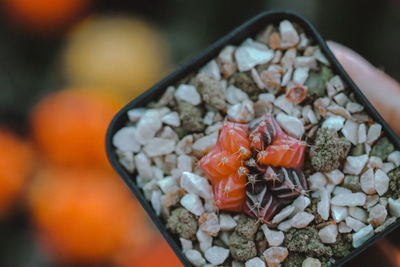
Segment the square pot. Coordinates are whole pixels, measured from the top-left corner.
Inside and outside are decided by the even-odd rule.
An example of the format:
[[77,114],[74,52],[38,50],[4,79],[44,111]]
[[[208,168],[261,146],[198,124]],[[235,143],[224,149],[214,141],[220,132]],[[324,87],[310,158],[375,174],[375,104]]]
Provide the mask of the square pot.
[[[157,216],[151,205],[145,198],[141,190],[136,183],[136,177],[128,172],[119,162],[112,143],[112,136],[128,122],[127,111],[134,108],[144,107],[151,101],[160,97],[169,85],[174,85],[191,73],[196,71],[216,56],[226,45],[231,44],[235,45],[239,44],[248,37],[253,36],[267,25],[271,23],[276,23],[282,20],[287,19],[300,25],[311,38],[320,46],[321,50],[330,62],[332,70],[341,77],[348,87],[355,95],[358,101],[364,106],[365,110],[377,123],[381,124],[385,134],[395,146],[398,150],[400,147],[400,139],[379,114],[344,70],[330,50],[324,40],[311,23],[303,17],[291,11],[283,10],[275,10],[261,13],[247,21],[214,43],[187,62],[178,67],[175,71],[146,91],[141,95],[129,103],[122,109],[118,113],[112,121],[107,131],[106,144],[107,153],[109,160],[114,168],[134,194],[171,247],[181,261],[184,266],[191,266],[190,262],[186,259],[180,247],[179,239],[171,235],[166,229],[166,227],[161,218]],[[391,232],[400,225],[400,221],[398,220],[382,232],[375,235],[361,246],[355,249],[345,257],[336,261],[334,266],[339,266],[350,260],[383,237]]]

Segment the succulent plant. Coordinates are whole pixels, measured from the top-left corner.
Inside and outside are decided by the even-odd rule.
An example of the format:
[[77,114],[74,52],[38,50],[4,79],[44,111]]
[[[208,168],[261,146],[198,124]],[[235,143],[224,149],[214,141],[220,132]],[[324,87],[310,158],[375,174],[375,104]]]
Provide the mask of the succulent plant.
[[283,206],[292,202],[296,196],[307,194],[308,187],[307,182],[301,168],[304,161],[304,153],[306,146],[304,142],[287,135],[281,128],[272,115],[267,115],[262,118],[247,124],[228,122],[221,128],[216,146],[200,160],[200,166],[212,184],[214,192],[216,206],[222,210],[241,211],[264,222],[269,221]]

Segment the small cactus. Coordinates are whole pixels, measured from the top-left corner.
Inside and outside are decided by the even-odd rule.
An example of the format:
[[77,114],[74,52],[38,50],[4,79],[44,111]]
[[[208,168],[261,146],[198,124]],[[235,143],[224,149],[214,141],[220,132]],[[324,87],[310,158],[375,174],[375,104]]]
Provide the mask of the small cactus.
[[280,127],[272,115],[266,115],[265,117],[254,122],[250,125],[239,123],[228,122],[221,128],[216,146],[200,160],[200,166],[213,186],[216,206],[222,210],[241,211],[264,222],[268,222],[283,206],[292,202],[295,197],[307,194],[308,186],[304,175],[301,170],[304,160],[305,143],[287,135]]

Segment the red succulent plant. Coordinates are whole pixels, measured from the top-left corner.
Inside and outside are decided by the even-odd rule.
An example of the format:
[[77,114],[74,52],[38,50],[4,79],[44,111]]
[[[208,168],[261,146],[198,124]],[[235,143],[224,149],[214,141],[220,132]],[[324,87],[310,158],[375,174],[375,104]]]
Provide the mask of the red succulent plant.
[[226,210],[238,212],[242,211],[251,216],[266,222],[285,205],[293,201],[295,197],[306,194],[308,189],[307,182],[301,168],[304,162],[305,142],[301,141],[286,134],[281,128],[272,115],[268,115],[249,124],[237,123],[227,121],[220,131],[217,143],[211,151],[200,160],[200,166],[213,186],[216,206],[221,210]]

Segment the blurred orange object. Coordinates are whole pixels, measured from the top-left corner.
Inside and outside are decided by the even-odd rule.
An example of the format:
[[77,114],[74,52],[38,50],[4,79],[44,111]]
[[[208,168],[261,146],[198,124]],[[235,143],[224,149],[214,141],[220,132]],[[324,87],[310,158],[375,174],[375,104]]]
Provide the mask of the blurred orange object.
[[64,70],[69,81],[80,88],[86,88],[111,92],[127,101],[137,96],[160,79],[167,70],[168,60],[168,53],[166,47],[166,42],[158,31],[145,21],[141,19],[126,17],[93,17],[86,20],[73,29],[68,36],[66,48],[64,54]]
[[39,148],[50,161],[62,164],[94,165],[105,166],[109,166],[106,156],[105,149],[105,136],[106,130],[112,118],[121,106],[118,102],[99,94],[92,92],[87,92],[72,90],[65,90],[50,95],[42,100],[34,109],[31,115],[31,123],[33,131],[33,136]]
[[22,140],[9,131],[2,128],[0,128],[0,147],[3,153],[0,154],[0,217],[1,219],[7,215],[13,203],[15,202],[22,192],[27,180],[32,171],[33,163],[33,152],[28,142]]
[[131,260],[127,263],[118,266],[122,267],[156,267],[160,266],[165,267],[178,267],[183,266],[182,264],[168,244],[161,236],[160,238],[154,241],[148,246],[136,252]]
[[78,15],[84,11],[90,4],[91,0],[3,0],[4,14],[7,15],[14,24],[32,32],[43,34],[50,34],[63,29],[76,19]]
[[28,201],[33,221],[38,231],[39,240],[47,252],[59,262],[76,263],[84,263],[88,264],[112,261],[119,253],[123,253],[127,250],[136,250],[148,244],[152,238],[153,233],[143,211],[120,179],[109,172],[85,168],[61,168],[52,167],[40,171],[33,181],[30,191]]

